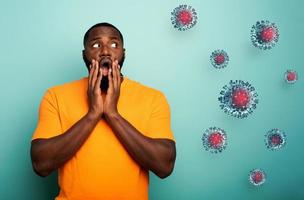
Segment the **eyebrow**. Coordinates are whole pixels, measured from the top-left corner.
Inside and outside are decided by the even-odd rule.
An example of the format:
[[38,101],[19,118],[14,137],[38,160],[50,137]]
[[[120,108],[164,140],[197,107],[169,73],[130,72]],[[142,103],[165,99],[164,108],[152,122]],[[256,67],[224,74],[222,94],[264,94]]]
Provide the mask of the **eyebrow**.
[[[116,40],[120,40],[119,37],[114,36],[109,38],[112,40],[115,39]],[[88,42],[91,42],[96,40],[101,39],[101,37],[97,37],[92,39]]]

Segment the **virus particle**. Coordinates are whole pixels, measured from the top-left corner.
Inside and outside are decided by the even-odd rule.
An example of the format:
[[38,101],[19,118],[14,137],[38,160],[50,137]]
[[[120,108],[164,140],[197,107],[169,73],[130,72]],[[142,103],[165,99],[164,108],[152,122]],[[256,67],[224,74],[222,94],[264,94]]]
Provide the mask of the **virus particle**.
[[255,170],[251,170],[249,174],[249,179],[250,183],[254,185],[255,186],[259,186],[265,183],[266,179],[266,175],[264,171],[260,169],[253,169]]
[[203,145],[206,150],[211,152],[212,153],[219,153],[223,151],[226,147],[227,143],[226,141],[227,137],[226,133],[223,129],[215,127],[211,127],[206,130],[205,131],[202,137]]
[[254,46],[258,48],[263,50],[270,49],[275,46],[275,45],[278,41],[279,37],[279,33],[278,29],[274,23],[270,23],[270,22],[266,20],[267,21],[260,21],[256,22],[256,24],[252,26],[251,33],[251,39]]
[[286,143],[286,136],[284,132],[285,131],[280,130],[275,128],[269,131],[265,134],[265,143],[267,148],[273,150],[277,150],[283,147]]
[[195,10],[195,9],[188,5],[181,5],[177,7],[171,12],[171,21],[174,27],[180,31],[184,31],[193,27],[197,22],[197,14]]
[[226,113],[232,116],[239,118],[244,118],[248,116],[248,115],[252,113],[258,103],[257,94],[254,87],[250,84],[241,80],[232,81],[232,79],[229,84],[230,85],[225,85],[220,93],[220,97],[218,99],[220,102],[220,108]]
[[224,68],[228,65],[229,59],[228,54],[223,50],[217,50],[213,52],[212,53],[210,57],[211,65],[212,63],[213,67],[219,69]]
[[287,70],[284,75],[285,79],[286,82],[290,84],[291,84],[295,83],[298,79],[298,76],[296,71],[292,70]]

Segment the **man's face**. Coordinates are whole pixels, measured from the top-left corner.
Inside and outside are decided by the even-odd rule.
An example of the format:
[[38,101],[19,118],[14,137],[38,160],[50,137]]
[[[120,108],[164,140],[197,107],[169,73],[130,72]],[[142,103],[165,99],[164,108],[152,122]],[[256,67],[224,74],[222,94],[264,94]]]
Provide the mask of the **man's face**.
[[102,26],[93,28],[90,32],[86,43],[85,44],[85,48],[83,51],[83,58],[87,66],[88,70],[91,63],[93,59],[99,62],[99,66],[102,70],[103,78],[101,87],[104,91],[107,89],[108,77],[107,79],[108,71],[112,66],[112,63],[117,59],[120,67],[123,65],[125,48],[124,50],[123,45],[120,35],[117,30],[111,27]]

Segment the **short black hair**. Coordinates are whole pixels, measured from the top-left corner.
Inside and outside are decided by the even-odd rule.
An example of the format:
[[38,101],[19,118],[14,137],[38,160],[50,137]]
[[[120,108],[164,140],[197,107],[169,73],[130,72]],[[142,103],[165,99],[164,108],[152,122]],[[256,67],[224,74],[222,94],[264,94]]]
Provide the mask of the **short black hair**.
[[84,36],[83,41],[83,43],[84,47],[88,39],[90,31],[94,28],[99,27],[109,27],[113,28],[118,32],[122,42],[123,44],[123,36],[119,29],[113,25],[109,23],[105,22],[101,22],[103,23],[98,23],[94,25],[90,28],[87,31]]

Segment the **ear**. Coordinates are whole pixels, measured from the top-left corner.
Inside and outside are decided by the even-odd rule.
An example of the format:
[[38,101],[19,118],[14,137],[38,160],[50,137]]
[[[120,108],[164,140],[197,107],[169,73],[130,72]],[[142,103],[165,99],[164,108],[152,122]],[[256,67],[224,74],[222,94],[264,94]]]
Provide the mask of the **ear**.
[[90,70],[90,64],[91,64],[89,60],[86,58],[85,54],[85,50],[82,50],[82,57],[85,64],[89,72]]
[[85,50],[82,50],[82,57],[85,58]]

